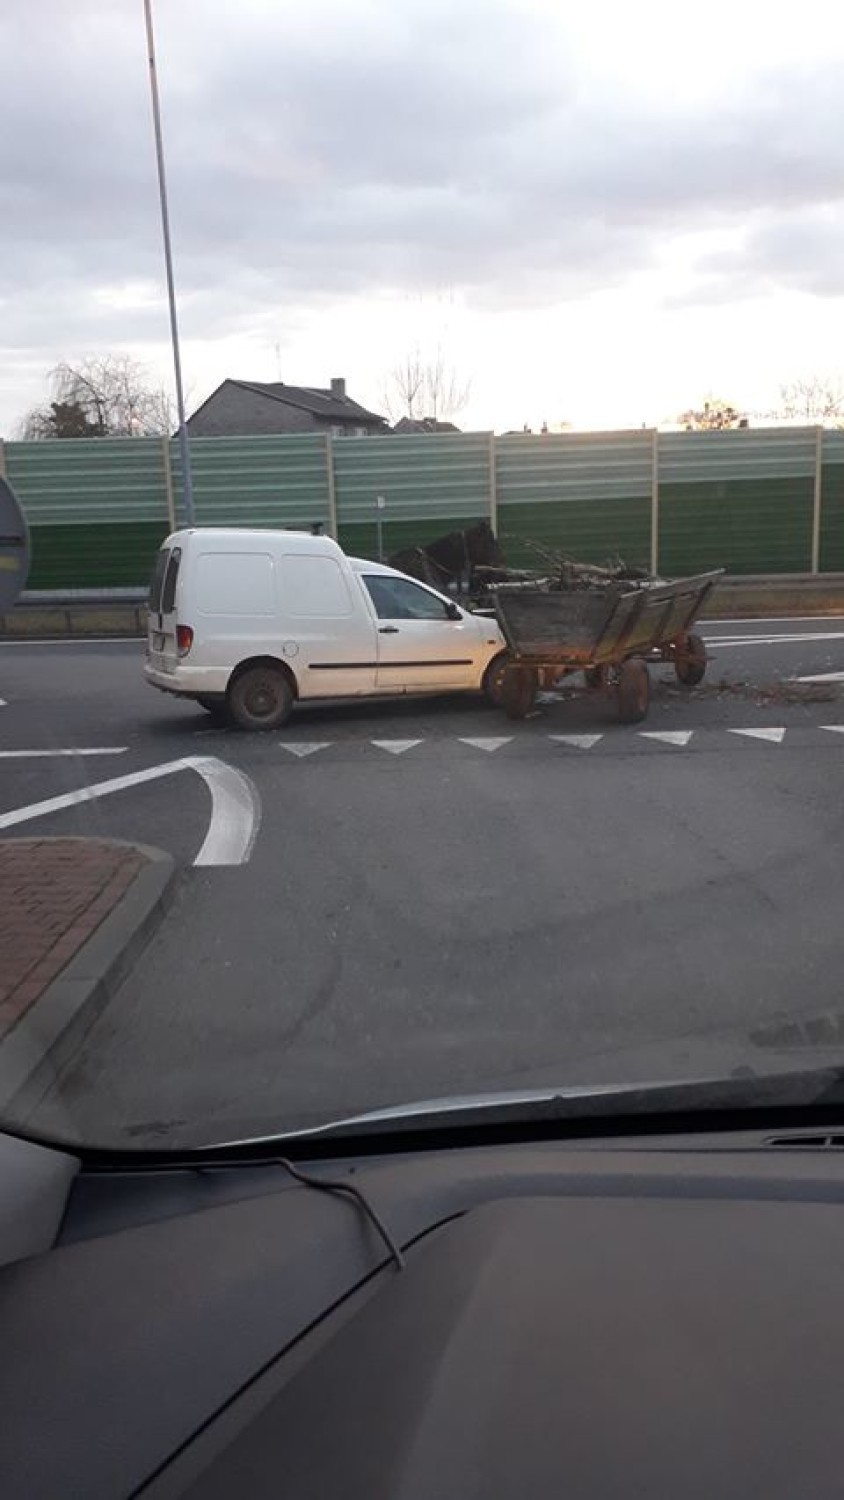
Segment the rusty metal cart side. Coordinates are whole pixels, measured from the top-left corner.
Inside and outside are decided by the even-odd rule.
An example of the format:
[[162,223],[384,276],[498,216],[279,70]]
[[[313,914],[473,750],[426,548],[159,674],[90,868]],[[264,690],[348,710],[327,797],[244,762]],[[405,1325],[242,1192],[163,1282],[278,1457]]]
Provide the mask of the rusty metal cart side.
[[704,641],[690,629],[723,570],[693,577],[643,584],[631,589],[618,584],[599,589],[547,591],[499,588],[493,592],[495,612],[509,651],[499,665],[496,697],[511,718],[524,717],[533,705],[539,685],[581,669],[588,688],[614,694],[622,722],[638,722],[646,716],[649,704],[648,661],[672,661],[680,682],[692,687],[702,680],[707,665]]

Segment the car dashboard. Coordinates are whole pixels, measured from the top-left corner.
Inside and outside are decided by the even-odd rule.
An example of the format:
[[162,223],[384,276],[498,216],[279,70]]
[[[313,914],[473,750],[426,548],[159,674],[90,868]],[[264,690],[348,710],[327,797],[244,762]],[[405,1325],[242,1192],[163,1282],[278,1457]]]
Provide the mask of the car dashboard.
[[[828,1136],[797,1151],[804,1138],[752,1131],[526,1140],[402,1149],[400,1143],[296,1163],[296,1169],[341,1188],[317,1191],[276,1160],[212,1159],[177,1164],[95,1160],[7,1136],[0,1140],[1,1493],[24,1497],[200,1496],[334,1500],[495,1500],[499,1497],[701,1497],[828,1497],[844,1489],[841,1381],[844,1154]],[[399,1256],[364,1209],[375,1210]]]

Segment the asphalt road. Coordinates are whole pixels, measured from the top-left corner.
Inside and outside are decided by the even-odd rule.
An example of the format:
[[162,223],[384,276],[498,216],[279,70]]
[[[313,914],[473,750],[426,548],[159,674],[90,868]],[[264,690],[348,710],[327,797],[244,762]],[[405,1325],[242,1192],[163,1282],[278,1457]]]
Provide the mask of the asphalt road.
[[[689,695],[660,667],[647,724],[621,728],[605,702],[553,695],[528,722],[512,724],[473,698],[308,707],[282,733],[256,737],[214,728],[205,713],[156,694],[141,681],[139,643],[0,645],[0,836],[92,833],[153,843],[174,853],[182,870],[173,907],[131,974],[31,1122],[35,1128],[94,1140],[199,1141],[270,1132],[412,1100],[484,1090],[704,1075],[776,1064],[819,1031],[843,1044],[844,732],[844,683],[798,681],[844,671],[844,619],[707,625],[711,662],[704,686]],[[214,801],[218,861],[193,863],[207,845],[212,803],[207,776],[223,776]],[[225,791],[226,766],[252,791],[250,805]],[[232,863],[232,827],[251,817],[253,826]],[[126,783],[80,802],[72,794],[117,778]],[[37,804],[57,797],[62,804],[34,817]],[[196,760],[224,769],[199,775]]]

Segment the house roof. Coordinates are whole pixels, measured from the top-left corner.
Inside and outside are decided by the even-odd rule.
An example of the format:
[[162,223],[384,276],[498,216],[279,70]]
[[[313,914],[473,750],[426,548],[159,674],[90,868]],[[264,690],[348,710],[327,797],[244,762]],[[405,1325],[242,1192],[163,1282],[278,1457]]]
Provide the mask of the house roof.
[[393,431],[397,433],[456,433],[461,430],[452,422],[439,420],[431,417],[417,419],[403,416],[395,425]]
[[347,396],[340,396],[325,388],[313,388],[290,385],[280,382],[268,383],[231,379],[228,383],[287,404],[336,421],[364,421],[372,423],[384,422],[384,417],[370,411]]

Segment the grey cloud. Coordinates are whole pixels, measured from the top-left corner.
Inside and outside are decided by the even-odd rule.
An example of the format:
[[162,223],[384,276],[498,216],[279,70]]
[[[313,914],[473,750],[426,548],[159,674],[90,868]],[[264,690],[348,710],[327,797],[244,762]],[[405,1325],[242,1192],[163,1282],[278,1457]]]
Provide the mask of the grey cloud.
[[[415,292],[452,284],[483,306],[535,304],[622,282],[647,265],[670,233],[767,217],[732,264],[702,266],[696,296],[716,298],[756,275],[826,294],[835,291],[841,184],[837,144],[844,131],[844,98],[833,62],[750,81],[746,98],[714,115],[693,106],[668,114],[654,101],[631,100],[579,76],[574,56],[537,15],[528,20],[513,0],[459,5],[417,0],[351,7],[343,0],[313,0],[308,26],[282,6],[188,0],[178,6],[157,5],[158,33],[174,232],[186,335],[236,329],[258,311],[388,287]],[[141,18],[111,4],[39,2],[37,33],[23,10],[0,21],[6,78],[0,104],[0,315],[5,346],[155,339],[161,310],[112,311],[91,301],[96,288],[126,280],[161,282],[161,252]],[[825,230],[813,217],[827,203],[832,220]]]
[[828,298],[844,296],[844,215],[837,205],[791,209],[785,206],[777,215],[770,211],[758,213],[749,219],[743,243],[735,249],[708,254],[699,260],[697,285],[687,295],[673,299],[668,305],[684,304],[709,305],[722,304],[748,297],[758,297],[776,288],[794,290]]

